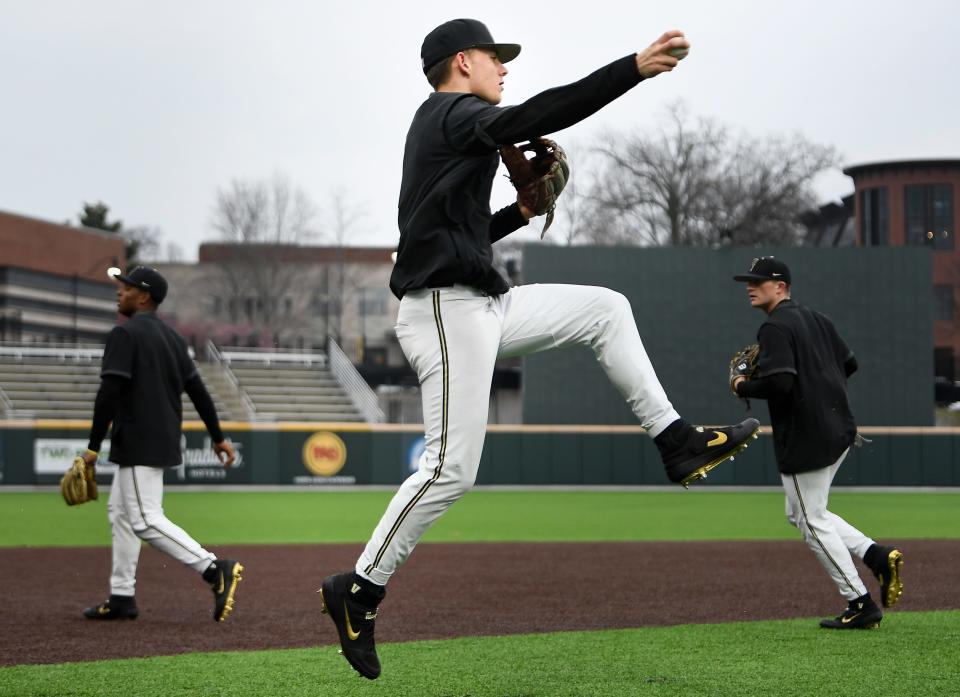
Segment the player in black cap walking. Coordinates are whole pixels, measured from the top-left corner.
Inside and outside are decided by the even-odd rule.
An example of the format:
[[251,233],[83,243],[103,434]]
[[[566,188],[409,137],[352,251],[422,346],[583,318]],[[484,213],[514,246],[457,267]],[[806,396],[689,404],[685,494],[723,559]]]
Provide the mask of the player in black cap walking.
[[804,539],[849,605],[839,617],[821,621],[821,627],[836,629],[875,628],[884,616],[866,589],[853,562],[853,555],[863,559],[880,583],[882,605],[887,608],[897,602],[902,592],[900,572],[904,556],[898,549],[880,545],[827,509],[831,482],[858,436],[846,389],[847,380],[857,369],[857,360],[827,317],[792,300],[790,271],[786,264],[773,256],[754,259],[749,272],[734,277],[735,281],[746,282],[750,305],[768,314],[757,335],[760,349],[755,377],[735,376],[730,386],[738,397],[768,399],[776,456],[786,496],[786,518],[803,533]]
[[381,670],[374,643],[374,620],[388,580],[408,556],[428,527],[474,484],[486,430],[491,380],[496,359],[574,345],[591,346],[601,365],[659,448],[669,479],[685,486],[743,448],[759,426],[756,420],[704,430],[682,420],[660,385],[640,337],[629,303],[623,295],[605,288],[552,284],[510,287],[492,265],[492,244],[526,224],[533,212],[516,202],[492,214],[489,203],[500,146],[538,138],[578,123],[644,80],[673,69],[690,46],[681,31],[666,32],[645,50],[625,56],[575,83],[543,92],[517,106],[499,108],[508,63],[520,54],[520,45],[496,42],[485,25],[474,19],[455,19],[429,32],[421,48],[422,69],[434,91],[418,109],[407,135],[399,203],[400,241],[390,287],[401,302],[395,330],[402,348],[421,381],[426,448],[418,469],[398,490],[352,572],[325,578],[321,590],[324,607],[336,626],[344,656],[360,674],[373,680]]
[[103,354],[100,387],[96,398],[88,448],[84,458],[88,465],[96,463],[101,443],[112,421],[110,460],[118,465],[111,487],[107,513],[112,527],[112,568],[109,599],[99,605],[85,609],[84,616],[94,620],[136,619],[139,613],[135,600],[135,579],[142,539],[198,572],[211,587],[214,597],[213,620],[224,621],[233,609],[234,595],[244,567],[236,560],[218,559],[165,516],[162,506],[164,469],[181,463],[182,392],[187,392],[210,434],[215,452],[227,468],[236,460],[233,448],[221,431],[215,406],[199,375],[182,337],[158,318],[155,311],[167,294],[167,282],[157,270],[139,265],[126,274],[113,274],[118,283],[118,311],[130,320],[115,327],[108,336]]

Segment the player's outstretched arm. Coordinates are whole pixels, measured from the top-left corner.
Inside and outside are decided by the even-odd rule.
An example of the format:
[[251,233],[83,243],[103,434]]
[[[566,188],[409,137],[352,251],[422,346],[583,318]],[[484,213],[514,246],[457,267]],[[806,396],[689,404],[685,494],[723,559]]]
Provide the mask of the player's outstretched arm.
[[644,50],[636,54],[637,71],[644,78],[650,78],[664,72],[668,72],[673,70],[690,49],[690,44],[681,30],[672,30],[666,32]]

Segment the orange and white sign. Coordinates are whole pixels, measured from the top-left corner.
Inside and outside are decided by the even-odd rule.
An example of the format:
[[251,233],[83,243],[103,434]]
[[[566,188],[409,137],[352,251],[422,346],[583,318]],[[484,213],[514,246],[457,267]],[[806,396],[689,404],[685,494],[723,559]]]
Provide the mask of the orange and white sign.
[[345,463],[347,455],[347,449],[342,439],[332,432],[317,432],[310,436],[306,441],[303,447],[303,461],[307,470],[316,476],[329,477],[334,475],[340,471]]

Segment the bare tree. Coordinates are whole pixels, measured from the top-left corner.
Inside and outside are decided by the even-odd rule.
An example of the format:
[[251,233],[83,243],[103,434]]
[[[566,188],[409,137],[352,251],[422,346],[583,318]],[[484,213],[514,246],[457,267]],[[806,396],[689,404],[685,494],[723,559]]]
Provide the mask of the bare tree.
[[159,227],[145,225],[126,227],[120,219],[109,223],[110,207],[101,201],[96,203],[83,203],[83,212],[78,215],[79,223],[83,226],[102,230],[122,236],[125,241],[125,254],[128,265],[133,266],[139,263],[155,261],[158,257],[162,238],[162,233]]
[[350,203],[345,193],[341,190],[336,190],[329,195],[329,203],[326,209],[320,229],[321,238],[336,249],[336,257],[334,263],[326,265],[324,271],[322,308],[324,313],[324,325],[328,336],[332,336],[338,343],[342,343],[342,324],[344,305],[351,300],[357,288],[357,279],[350,278],[346,271],[344,248],[349,246],[350,238],[362,220],[363,214],[358,206]]
[[604,162],[587,189],[585,212],[580,217],[583,235],[594,243],[687,246],[716,246],[732,244],[796,244],[804,230],[799,216],[813,205],[812,178],[837,162],[834,149],[811,143],[798,134],[790,137],[772,136],[765,139],[732,136],[727,128],[707,119],[693,119],[681,102],[667,108],[666,127],[653,136],[646,133],[608,133],[595,149]]
[[772,137],[765,140],[742,140],[727,156],[724,169],[712,186],[704,213],[705,229],[711,233],[706,244],[729,244],[736,245],[761,244],[790,246],[801,243],[806,229],[802,222],[803,214],[817,205],[811,186],[812,180],[822,171],[837,164],[837,155],[832,148],[813,144],[797,133],[791,136]]
[[232,181],[229,187],[218,191],[211,225],[226,242],[237,243],[231,251],[231,259],[221,262],[216,294],[221,298],[226,316],[233,324],[248,323],[272,340],[286,330],[296,330],[300,323],[292,311],[292,289],[297,285],[299,274],[298,265],[288,262],[290,248],[302,243],[313,235],[312,222],[316,215],[316,208],[303,191],[292,187],[287,178],[279,174],[268,180]]
[[590,183],[592,175],[591,170],[592,151],[575,142],[564,146],[570,166],[570,176],[561,195],[557,200],[555,218],[553,225],[544,238],[545,242],[571,246],[584,237],[585,227],[581,222],[590,205],[581,182]]
[[143,225],[123,229],[121,233],[126,240],[126,250],[128,263],[132,264],[153,262],[159,260],[163,234],[159,227]]

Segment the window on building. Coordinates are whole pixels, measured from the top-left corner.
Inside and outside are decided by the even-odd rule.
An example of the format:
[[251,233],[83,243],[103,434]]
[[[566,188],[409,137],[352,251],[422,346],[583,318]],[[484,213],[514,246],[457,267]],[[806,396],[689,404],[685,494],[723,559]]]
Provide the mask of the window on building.
[[361,288],[359,294],[359,314],[366,316],[382,316],[387,314],[388,310],[388,289],[384,288]]
[[944,284],[935,284],[933,289],[934,291],[934,320],[951,321],[954,319],[954,289],[952,285]]
[[926,245],[938,250],[950,250],[954,249],[953,208],[953,194],[951,185],[947,184],[905,186],[906,236],[907,245]]
[[861,190],[861,244],[866,247],[887,246],[889,242],[888,192],[886,186]]

